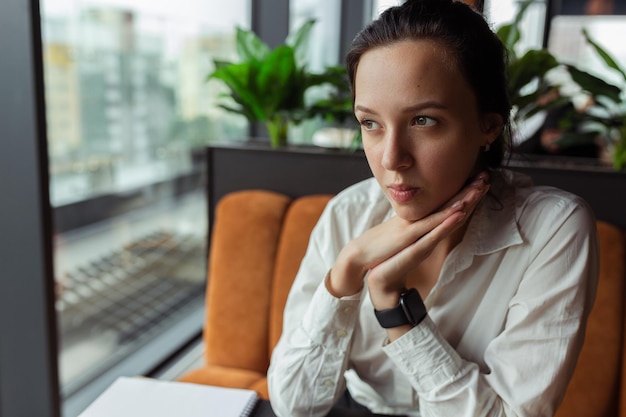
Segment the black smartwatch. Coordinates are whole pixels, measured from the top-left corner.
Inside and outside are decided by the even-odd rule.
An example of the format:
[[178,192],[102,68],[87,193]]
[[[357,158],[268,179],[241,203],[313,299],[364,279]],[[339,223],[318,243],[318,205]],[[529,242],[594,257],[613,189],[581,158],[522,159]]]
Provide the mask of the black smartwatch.
[[425,306],[418,292],[415,288],[401,291],[398,307],[382,310],[374,310],[375,315],[380,325],[384,328],[391,328],[409,324],[415,326],[423,320],[427,313]]

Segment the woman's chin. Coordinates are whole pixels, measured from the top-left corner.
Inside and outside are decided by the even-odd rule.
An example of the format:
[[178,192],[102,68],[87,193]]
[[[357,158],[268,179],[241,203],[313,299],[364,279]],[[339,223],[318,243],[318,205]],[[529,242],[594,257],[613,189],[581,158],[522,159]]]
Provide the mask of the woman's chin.
[[429,214],[423,210],[417,209],[416,208],[407,206],[394,204],[394,210],[397,216],[407,221],[412,222],[419,220],[427,216]]

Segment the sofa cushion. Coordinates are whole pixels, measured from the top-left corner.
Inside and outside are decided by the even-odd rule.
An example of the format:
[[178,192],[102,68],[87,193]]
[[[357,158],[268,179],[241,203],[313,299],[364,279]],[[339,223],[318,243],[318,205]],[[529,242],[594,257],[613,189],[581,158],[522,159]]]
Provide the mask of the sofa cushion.
[[204,334],[206,364],[249,370],[265,374],[269,363],[268,343],[270,294],[278,244],[284,216],[291,200],[283,195],[267,191],[243,191],[225,195],[216,209],[210,249],[207,297],[207,311]]
[[311,232],[332,195],[312,195],[298,198],[292,202],[286,214],[278,248],[273,283],[270,308],[269,349],[270,355],[282,332],[283,312],[288,294],[307,248]]

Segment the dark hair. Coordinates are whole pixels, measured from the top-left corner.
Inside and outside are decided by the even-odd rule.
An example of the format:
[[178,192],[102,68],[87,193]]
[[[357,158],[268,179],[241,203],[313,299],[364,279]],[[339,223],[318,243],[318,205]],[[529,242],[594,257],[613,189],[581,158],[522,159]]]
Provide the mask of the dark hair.
[[485,167],[496,168],[501,166],[510,138],[510,115],[511,105],[508,97],[506,71],[507,53],[503,44],[478,12],[463,2],[451,0],[407,0],[404,4],[387,9],[356,36],[346,58],[346,63],[354,102],[354,83],[358,64],[362,55],[372,49],[406,40],[425,39],[442,43],[452,53],[453,61],[464,75],[474,92],[477,99],[478,110],[482,113],[498,113],[504,120],[504,130],[491,145],[488,152],[481,153],[483,159],[479,163]]

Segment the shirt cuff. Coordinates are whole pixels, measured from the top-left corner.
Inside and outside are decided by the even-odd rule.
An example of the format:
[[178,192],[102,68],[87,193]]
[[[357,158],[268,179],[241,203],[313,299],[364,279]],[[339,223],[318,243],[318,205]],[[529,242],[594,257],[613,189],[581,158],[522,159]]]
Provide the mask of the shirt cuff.
[[383,347],[384,351],[402,373],[406,375],[412,382],[418,394],[426,394],[457,378],[463,365],[463,360],[443,337],[430,317],[426,316],[421,323],[399,338]]
[[310,305],[305,314],[303,320],[303,328],[313,342],[325,345],[330,345],[335,346],[340,349],[347,349],[348,343],[352,336],[359,313],[359,309],[362,291],[354,295],[338,298],[331,294],[326,287],[324,280],[316,290],[312,298]]

